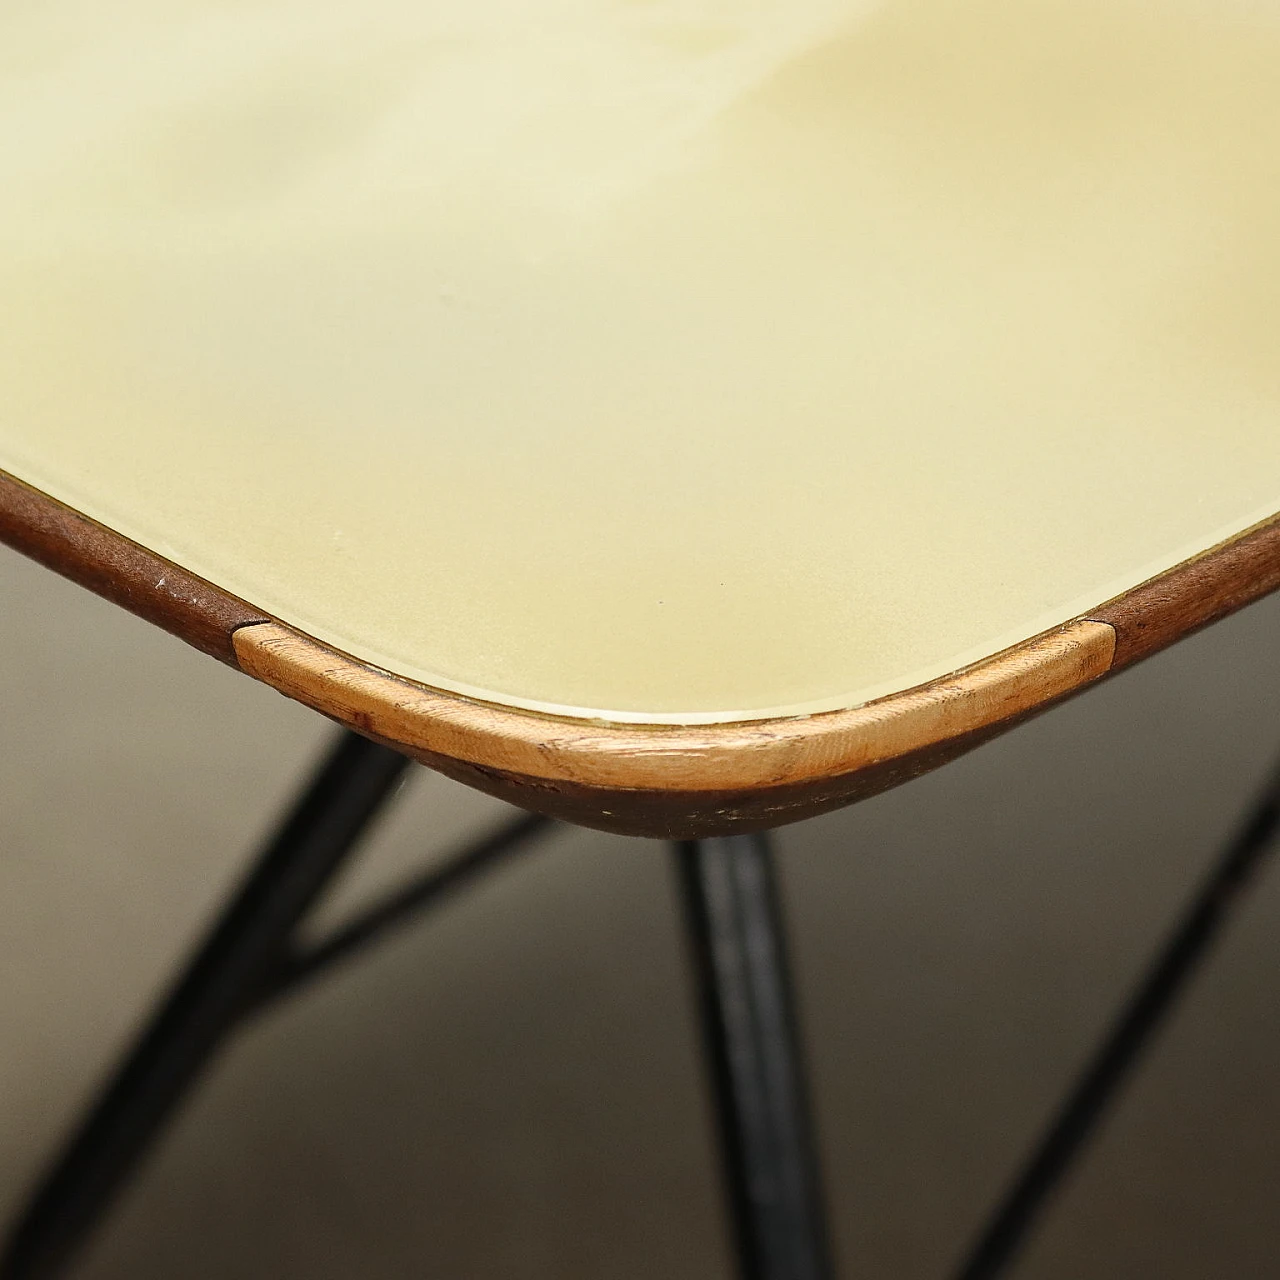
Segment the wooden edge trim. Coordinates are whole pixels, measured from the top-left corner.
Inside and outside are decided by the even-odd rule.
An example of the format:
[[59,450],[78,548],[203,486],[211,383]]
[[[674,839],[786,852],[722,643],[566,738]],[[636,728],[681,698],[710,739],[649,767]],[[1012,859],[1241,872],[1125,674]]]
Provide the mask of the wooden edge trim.
[[344,723],[436,761],[457,760],[460,766],[586,789],[635,789],[692,794],[800,786],[909,760],[938,742],[978,741],[1107,673],[1139,660],[1280,587],[1280,514],[1101,606],[1082,619],[955,675],[857,709],[793,719],[704,727],[609,725],[545,716],[466,700],[399,679],[308,639],[238,598],[0,470],[0,541],[210,654]]
[[0,470],[0,541],[69,579],[184,640],[204,652],[233,666],[237,664],[231,637],[238,627],[267,621],[268,615]]
[[603,789],[730,790],[773,787],[841,775],[1014,718],[1103,676],[1111,669],[1116,633],[1107,623],[1081,620],[1037,638],[957,674],[855,709],[789,719],[714,726],[633,726],[564,719],[469,701],[394,677],[318,643],[276,622],[237,629],[233,644],[243,671],[348,726],[407,749],[528,777]]
[[1104,622],[1115,628],[1117,639],[1114,665],[1117,670],[1154,654],[1179,639],[1214,622],[1280,588],[1280,515],[1263,522],[1090,612],[1089,619]]

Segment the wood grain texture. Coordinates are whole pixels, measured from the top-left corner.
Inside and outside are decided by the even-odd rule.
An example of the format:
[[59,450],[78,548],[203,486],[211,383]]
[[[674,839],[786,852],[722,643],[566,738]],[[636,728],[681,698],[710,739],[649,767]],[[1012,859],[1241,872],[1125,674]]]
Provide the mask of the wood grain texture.
[[1180,639],[1232,613],[1280,587],[1280,516],[1261,524],[1133,590],[1090,613],[1090,618],[1114,626],[1117,639],[1114,666],[1118,670],[1149,656]]
[[943,680],[852,710],[792,719],[699,727],[614,725],[538,715],[443,694],[382,672],[302,636],[245,602],[0,471],[0,541],[343,724],[404,751],[448,776],[526,808],[587,826],[631,834],[688,837],[772,827],[861,800],[929,771],[1082,689],[1280,587],[1280,516],[1091,611],[1087,617]]
[[266,614],[12,477],[0,471],[0,540],[40,563],[226,663],[237,665],[231,637],[238,627],[267,620]]
[[288,696],[377,739],[395,744],[433,767],[531,807],[637,834],[687,834],[700,823],[713,830],[745,829],[745,824],[772,825],[879,790],[926,768],[932,751],[940,763],[950,745],[1039,708],[1105,675],[1111,668],[1115,633],[1105,623],[1079,622],[1049,633],[956,675],[855,709],[797,718],[703,727],[607,725],[521,712],[438,693],[352,660],[281,625],[269,623],[240,629],[234,642],[242,669]]
[[[477,766],[422,751],[411,752],[415,758],[438,772],[519,807],[582,826],[625,835],[684,840],[772,829],[838,809],[906,783],[951,761],[1064,700],[1058,699],[1019,716],[887,761],[878,762],[848,774],[781,786],[733,790],[688,790],[604,789],[542,779]],[[1065,697],[1071,697],[1089,686],[1082,686]]]

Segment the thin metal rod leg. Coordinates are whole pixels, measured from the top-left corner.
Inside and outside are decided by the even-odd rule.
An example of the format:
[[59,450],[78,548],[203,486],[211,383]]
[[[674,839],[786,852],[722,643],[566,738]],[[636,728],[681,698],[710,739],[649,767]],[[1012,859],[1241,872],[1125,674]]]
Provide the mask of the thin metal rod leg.
[[407,885],[397,889],[326,938],[305,949],[290,949],[271,973],[263,990],[256,996],[256,1008],[266,1009],[282,998],[296,994],[338,965],[420,916],[423,911],[440,906],[443,901],[501,863],[523,851],[532,841],[556,828],[555,820],[538,815],[524,813]]
[[246,1003],[278,961],[296,923],[325,886],[399,781],[408,762],[399,754],[352,734],[343,735],[147,1028],[115,1072],[104,1092],[31,1200],[0,1262],[2,1280],[46,1280],[62,1271],[150,1148],[168,1119],[244,1012]]
[[1280,773],[1278,769],[1238,834],[1228,847],[1058,1112],[1040,1142],[956,1274],[960,1280],[993,1280],[1006,1272],[1059,1183],[1141,1058],[1251,884],[1280,833]]
[[700,997],[705,1042],[718,1114],[723,1164],[742,1280],[828,1280],[832,1273],[824,1209],[790,987],[772,856],[767,837],[752,834],[676,845],[677,865]]

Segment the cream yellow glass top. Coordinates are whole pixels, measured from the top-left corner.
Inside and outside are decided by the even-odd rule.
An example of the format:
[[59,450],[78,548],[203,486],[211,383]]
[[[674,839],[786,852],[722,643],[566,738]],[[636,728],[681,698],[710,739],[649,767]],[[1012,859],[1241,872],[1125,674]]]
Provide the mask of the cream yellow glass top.
[[395,673],[510,704],[632,720],[705,722],[845,707],[942,675],[1081,612],[1280,509],[1280,0],[8,0],[0,9],[0,466],[301,629]]

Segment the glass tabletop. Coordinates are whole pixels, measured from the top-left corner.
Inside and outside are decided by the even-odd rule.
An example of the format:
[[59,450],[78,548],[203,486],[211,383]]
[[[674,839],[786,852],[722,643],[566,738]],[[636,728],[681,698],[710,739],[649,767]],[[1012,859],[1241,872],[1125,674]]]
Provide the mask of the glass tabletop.
[[946,674],[1054,628],[1280,510],[1280,4],[1189,0],[772,0],[637,4],[611,0],[260,3],[49,0],[0,13],[0,468],[325,644],[400,676],[507,706],[627,722],[709,724],[852,707]]

